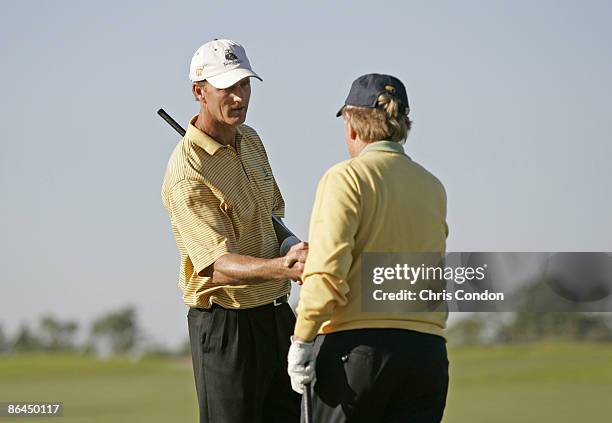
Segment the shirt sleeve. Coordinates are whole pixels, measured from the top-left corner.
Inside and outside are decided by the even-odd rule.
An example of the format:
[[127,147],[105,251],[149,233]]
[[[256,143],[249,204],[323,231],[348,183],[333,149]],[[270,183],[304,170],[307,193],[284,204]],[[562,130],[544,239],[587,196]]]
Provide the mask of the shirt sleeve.
[[305,266],[299,304],[295,335],[307,341],[313,340],[323,323],[330,319],[335,308],[346,304],[349,287],[346,280],[353,261],[352,252],[359,223],[360,209],[360,196],[358,183],[349,166],[336,166],[325,174],[318,186],[310,224],[309,239],[309,254]]
[[230,252],[235,238],[233,227],[228,216],[221,211],[219,200],[204,183],[188,180],[182,180],[172,187],[169,193],[169,211],[187,251],[189,257],[198,273],[212,264],[220,257]]

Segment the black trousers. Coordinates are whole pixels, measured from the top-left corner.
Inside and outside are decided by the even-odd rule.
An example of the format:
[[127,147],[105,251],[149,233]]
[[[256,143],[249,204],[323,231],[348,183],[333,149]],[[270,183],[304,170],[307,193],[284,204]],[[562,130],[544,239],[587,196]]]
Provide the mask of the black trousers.
[[290,335],[294,332],[295,316],[288,304],[277,305],[271,304],[250,309],[233,310],[214,305],[211,309],[191,308],[188,313],[188,322],[193,364],[201,423],[269,423],[280,422],[285,423],[298,422],[300,414],[300,397],[291,388],[286,369]]
[[316,367],[316,381],[313,388],[313,415],[315,423],[365,422],[369,423],[384,422],[432,423],[442,421],[448,387],[448,361],[445,341],[441,337],[407,330],[387,329],[359,329],[339,332],[318,336],[315,341]]

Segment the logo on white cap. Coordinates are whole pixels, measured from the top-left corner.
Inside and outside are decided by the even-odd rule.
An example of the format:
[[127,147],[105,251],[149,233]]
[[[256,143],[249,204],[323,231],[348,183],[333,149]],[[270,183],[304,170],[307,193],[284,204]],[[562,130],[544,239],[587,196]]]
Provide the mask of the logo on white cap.
[[194,82],[206,80],[215,87],[221,89],[230,87],[242,79],[249,77],[254,77],[262,80],[251,68],[250,62],[242,45],[230,40],[221,39],[211,41],[201,46],[195,53],[191,61],[189,76],[191,81]]
[[229,49],[228,49],[226,50],[225,51],[225,56],[226,60],[231,61],[237,61],[239,60],[237,56]]

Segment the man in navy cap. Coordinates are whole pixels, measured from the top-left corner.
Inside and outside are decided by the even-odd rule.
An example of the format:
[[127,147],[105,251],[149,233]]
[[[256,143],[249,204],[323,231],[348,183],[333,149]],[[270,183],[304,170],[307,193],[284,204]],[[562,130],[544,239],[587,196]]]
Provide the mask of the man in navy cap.
[[311,218],[309,240],[310,250],[305,264],[296,325],[288,357],[288,370],[294,390],[301,393],[308,384],[313,384],[313,410],[316,422],[439,422],[442,418],[448,386],[448,364],[446,346],[443,334],[448,314],[445,303],[432,311],[366,313],[362,308],[362,252],[425,252],[444,255],[447,235],[445,190],[438,179],[406,155],[402,146],[411,126],[406,90],[401,81],[389,75],[367,74],[354,81],[346,101],[336,116],[344,117],[345,141],[351,158],[334,166],[326,172],[319,184]]

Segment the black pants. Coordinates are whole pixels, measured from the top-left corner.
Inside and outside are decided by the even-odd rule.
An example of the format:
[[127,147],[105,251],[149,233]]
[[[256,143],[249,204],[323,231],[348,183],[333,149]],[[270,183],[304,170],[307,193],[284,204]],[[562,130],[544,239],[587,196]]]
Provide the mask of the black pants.
[[233,310],[214,305],[211,309],[191,308],[188,313],[189,334],[201,423],[269,423],[280,422],[285,423],[298,422],[300,414],[300,397],[291,388],[286,369],[290,335],[294,332],[295,316],[287,303],[277,306],[271,304],[251,309]]
[[378,422],[391,423],[395,422],[422,423],[440,422],[444,411],[448,386],[448,362],[445,340],[440,337],[407,330],[387,329],[359,329],[317,336],[315,343],[316,365],[316,380],[313,390],[313,416],[316,423],[362,422],[373,423]]

